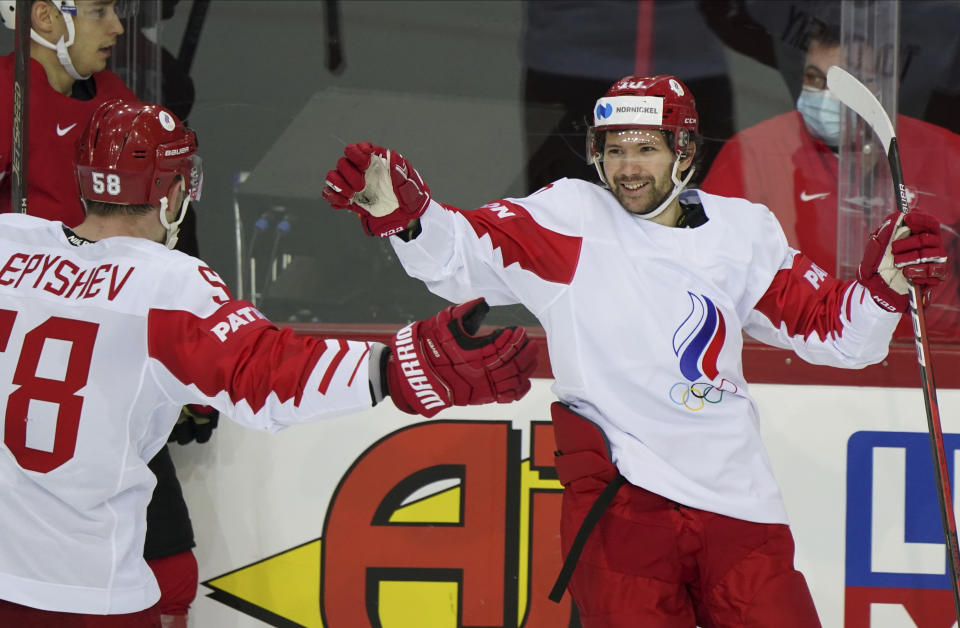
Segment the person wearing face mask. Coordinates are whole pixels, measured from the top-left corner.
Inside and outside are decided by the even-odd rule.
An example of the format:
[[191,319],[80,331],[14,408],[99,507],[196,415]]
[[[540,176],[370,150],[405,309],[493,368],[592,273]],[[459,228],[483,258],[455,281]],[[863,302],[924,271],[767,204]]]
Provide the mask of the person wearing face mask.
[[[826,73],[830,66],[843,64],[844,58],[838,28],[817,23],[809,30],[809,45],[804,61],[801,90],[796,102],[796,110],[771,118],[738,133],[725,144],[700,185],[704,191],[722,196],[745,197],[769,207],[777,216],[791,245],[803,250],[821,267],[832,273],[837,272],[838,227],[838,183],[841,104],[827,88]],[[960,157],[960,136],[938,126],[904,115],[896,115],[897,133],[905,179],[909,189],[911,207],[931,214],[941,222],[942,235],[953,264],[960,245],[960,206],[952,189],[951,167]],[[960,337],[960,285],[956,268],[951,268],[950,276],[933,293],[926,311],[927,329],[933,339],[954,339]],[[897,329],[894,337],[901,339],[913,337],[906,319]],[[889,168],[879,153],[874,168]]]
[[803,119],[804,124],[811,135],[823,142],[835,152],[840,142],[841,103],[825,86],[825,80],[819,68],[811,68],[809,80],[806,72],[801,92],[797,100],[796,107]]

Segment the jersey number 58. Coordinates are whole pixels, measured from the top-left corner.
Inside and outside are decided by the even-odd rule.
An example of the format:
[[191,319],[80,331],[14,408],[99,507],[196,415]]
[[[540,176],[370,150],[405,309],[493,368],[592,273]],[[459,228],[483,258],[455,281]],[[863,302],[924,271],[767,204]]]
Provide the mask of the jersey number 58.
[[[4,443],[22,468],[41,473],[51,472],[74,456],[83,401],[83,397],[75,393],[87,385],[94,345],[99,327],[96,323],[53,316],[24,334],[20,352],[11,383],[16,387],[6,400],[4,422]],[[56,421],[52,449],[38,449],[27,445],[32,401],[56,405]],[[42,354],[48,340],[57,340],[71,344],[65,367],[61,367],[62,380],[39,374]],[[0,354],[7,350],[17,312],[0,308]]]

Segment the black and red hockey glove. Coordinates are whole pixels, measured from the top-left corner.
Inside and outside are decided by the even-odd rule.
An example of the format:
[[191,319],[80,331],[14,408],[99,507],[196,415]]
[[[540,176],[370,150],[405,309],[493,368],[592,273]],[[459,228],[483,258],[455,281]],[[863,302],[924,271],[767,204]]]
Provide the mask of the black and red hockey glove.
[[168,442],[175,441],[179,444],[183,445],[193,441],[204,443],[210,439],[212,431],[218,426],[219,412],[214,408],[210,406],[191,404],[183,406],[177,421],[169,437]]
[[449,406],[478,405],[493,402],[504,403],[521,399],[531,388],[530,377],[537,362],[537,346],[530,342],[523,327],[497,328],[485,335],[477,335],[482,321],[490,308],[482,298],[459,305],[448,307],[430,319],[412,323],[399,331],[391,342],[389,356],[386,360],[384,379],[395,405],[404,412],[431,417]]
[[328,171],[322,195],[334,209],[349,209],[359,216],[367,234],[385,237],[405,231],[413,220],[423,214],[429,204],[430,189],[407,159],[398,153],[367,142],[348,145],[334,170]]
[[857,275],[858,281],[868,288],[875,302],[889,312],[903,312],[907,309],[909,285],[908,281],[916,286],[920,299],[924,300],[929,294],[946,276],[946,253],[941,236],[939,220],[928,214],[915,210],[905,214],[897,212],[889,215],[869,239]]

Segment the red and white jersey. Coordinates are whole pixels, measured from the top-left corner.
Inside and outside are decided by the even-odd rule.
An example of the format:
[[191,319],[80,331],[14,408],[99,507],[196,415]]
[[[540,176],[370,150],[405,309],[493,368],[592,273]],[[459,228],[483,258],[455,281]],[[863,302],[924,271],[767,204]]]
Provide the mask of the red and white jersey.
[[[818,264],[832,273],[837,272],[838,222],[838,157],[824,144],[809,134],[799,113],[794,111],[764,121],[739,133],[726,143],[711,166],[701,188],[712,194],[748,199],[765,205],[773,211],[784,228],[789,244],[803,251]],[[952,269],[945,281],[935,289],[926,311],[927,330],[932,338],[957,338],[960,333],[960,245],[960,205],[953,184],[953,167],[960,159],[960,137],[946,129],[899,114],[897,118],[899,148],[910,205],[936,217],[943,225],[942,233]],[[914,337],[907,316],[895,334],[901,339]],[[881,217],[897,208],[892,207],[880,212]]]
[[[85,215],[81,201],[74,166],[79,138],[94,111],[101,103],[111,99],[137,100],[135,95],[116,74],[109,71],[97,72],[91,79],[96,85],[96,94],[91,100],[81,100],[61,94],[50,86],[42,65],[31,58],[30,66],[29,127],[27,158],[28,200],[28,213],[52,220],[58,220],[72,227],[81,223]],[[11,210],[12,91],[14,79],[14,55],[0,56],[0,214]]]
[[0,496],[0,598],[42,609],[91,614],[127,613],[147,608],[159,599],[159,588],[143,557],[146,511],[156,480],[146,464],[164,444],[184,403],[210,405],[244,426],[268,431],[370,408],[369,364],[373,343],[300,337],[265,320],[251,304],[232,299],[220,277],[202,261],[141,238],[115,237],[77,247],[70,244],[61,224],[18,214],[0,214]]
[[492,305],[521,303],[540,321],[546,332],[557,398],[602,428],[611,443],[614,462],[629,482],[686,505],[755,522],[786,522],[786,512],[761,440],[757,408],[742,374],[742,331],[768,344],[791,349],[809,362],[856,368],[881,360],[886,355],[891,334],[900,316],[883,311],[860,284],[835,280],[788,245],[776,218],[764,206],[689,190],[680,197],[685,202],[701,202],[709,221],[695,228],[666,227],[627,213],[608,190],[581,180],[561,179],[528,197],[498,201],[468,212],[432,203],[421,219],[422,233],[409,243],[390,238],[408,274],[424,281],[431,291],[454,302],[481,295]]

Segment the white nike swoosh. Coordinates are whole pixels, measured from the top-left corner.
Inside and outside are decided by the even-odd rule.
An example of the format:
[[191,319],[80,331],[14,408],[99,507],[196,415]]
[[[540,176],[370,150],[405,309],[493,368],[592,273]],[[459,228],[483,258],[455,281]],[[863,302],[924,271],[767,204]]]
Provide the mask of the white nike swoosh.
[[808,195],[805,191],[801,191],[800,196],[800,200],[805,202],[817,199],[825,198],[830,195],[830,192],[818,193]]
[[72,124],[67,127],[63,128],[60,127],[59,122],[56,129],[57,135],[62,137],[71,131],[77,124],[77,123]]

